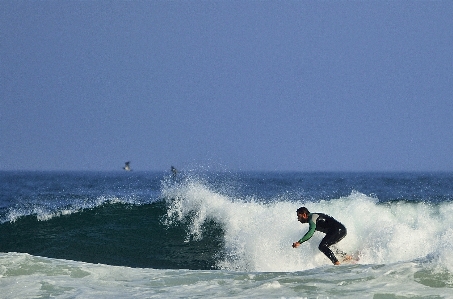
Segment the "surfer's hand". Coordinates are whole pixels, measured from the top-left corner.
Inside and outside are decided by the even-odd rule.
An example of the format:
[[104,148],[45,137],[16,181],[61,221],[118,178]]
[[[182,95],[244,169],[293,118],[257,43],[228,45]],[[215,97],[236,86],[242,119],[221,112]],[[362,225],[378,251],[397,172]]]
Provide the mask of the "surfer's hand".
[[298,242],[294,242],[292,245],[293,248],[295,248],[299,247],[300,243]]

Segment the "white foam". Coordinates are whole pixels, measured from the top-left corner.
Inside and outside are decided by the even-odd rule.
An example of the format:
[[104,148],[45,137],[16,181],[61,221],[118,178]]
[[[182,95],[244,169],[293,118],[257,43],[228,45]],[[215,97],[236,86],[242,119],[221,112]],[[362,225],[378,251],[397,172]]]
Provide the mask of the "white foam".
[[189,297],[238,298],[336,298],[411,297],[424,298],[428,297],[451,298],[452,274],[443,272],[434,272],[415,263],[399,263],[376,266],[368,265],[331,267],[322,267],[306,271],[288,272],[244,272],[217,270],[204,271],[190,270],[164,270],[129,268],[38,257],[21,253],[0,253],[0,285],[2,298],[154,298],[185,298]]
[[107,204],[114,204],[118,203],[129,204],[141,204],[133,197],[124,197],[120,198],[115,196],[100,196],[93,199],[81,200],[65,203],[61,206],[49,206],[53,202],[35,203],[28,203],[24,206],[18,205],[9,208],[4,217],[0,218],[0,223],[11,222],[15,222],[21,217],[33,215],[40,221],[47,221],[53,218],[77,213],[86,209],[92,209]]

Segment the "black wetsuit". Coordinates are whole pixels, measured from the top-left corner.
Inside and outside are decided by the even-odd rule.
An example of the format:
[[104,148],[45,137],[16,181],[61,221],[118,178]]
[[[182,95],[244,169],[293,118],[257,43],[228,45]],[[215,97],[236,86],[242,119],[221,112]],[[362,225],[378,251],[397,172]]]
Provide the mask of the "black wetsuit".
[[319,231],[326,234],[320,243],[318,248],[322,252],[335,264],[338,261],[334,254],[329,247],[334,244],[335,244],[345,237],[347,233],[345,226],[336,220],[332,217],[322,213],[310,213],[308,220],[309,226],[309,230],[299,241],[299,243],[303,243],[312,237],[315,231]]

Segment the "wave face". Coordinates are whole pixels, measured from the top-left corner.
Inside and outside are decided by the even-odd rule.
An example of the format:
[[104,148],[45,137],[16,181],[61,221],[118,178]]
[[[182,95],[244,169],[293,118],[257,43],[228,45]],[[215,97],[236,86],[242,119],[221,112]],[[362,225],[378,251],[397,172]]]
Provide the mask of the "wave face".
[[196,253],[205,251],[207,239],[202,241],[188,244],[184,242],[185,232],[183,227],[177,226],[168,229],[161,223],[161,219],[165,212],[165,204],[161,203],[148,204],[139,206],[120,203],[106,203],[101,206],[68,215],[63,215],[42,221],[33,216],[22,217],[14,222],[1,224],[0,229],[2,240],[0,250],[4,252],[25,252],[33,255],[103,264],[167,269],[178,268],[203,269],[209,268],[213,265],[212,254],[199,255]]

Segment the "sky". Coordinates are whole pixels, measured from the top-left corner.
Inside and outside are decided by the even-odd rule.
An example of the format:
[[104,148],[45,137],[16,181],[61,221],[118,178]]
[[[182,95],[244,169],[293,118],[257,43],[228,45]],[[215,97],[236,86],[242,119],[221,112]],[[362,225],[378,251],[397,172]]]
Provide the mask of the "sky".
[[181,170],[195,168],[234,171],[453,171],[453,1],[219,1],[189,0],[177,1],[46,1],[0,0],[0,170],[54,170],[121,171],[125,161],[131,161],[131,168],[140,171],[169,170],[172,165]]

